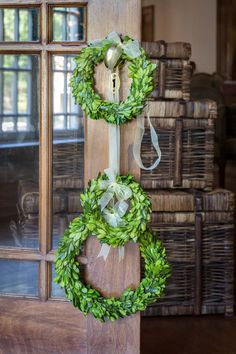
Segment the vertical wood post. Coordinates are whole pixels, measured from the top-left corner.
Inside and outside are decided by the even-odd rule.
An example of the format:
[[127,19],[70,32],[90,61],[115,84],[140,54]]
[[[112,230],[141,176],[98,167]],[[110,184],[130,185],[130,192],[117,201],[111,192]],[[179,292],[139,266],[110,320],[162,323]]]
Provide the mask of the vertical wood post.
[[202,208],[201,198],[197,196],[196,195],[195,202],[196,207],[195,224],[195,268],[196,266],[195,273],[195,293],[194,314],[196,315],[200,315],[201,313],[202,301],[202,226],[203,228],[202,221],[202,216],[201,212]]
[[182,184],[182,148],[183,140],[182,135],[183,123],[182,118],[178,118],[176,119],[175,132],[175,161],[174,180],[174,186],[181,186]]
[[[135,288],[138,286],[140,277],[140,259],[138,245],[130,243],[125,246],[125,259],[119,263],[117,249],[111,249],[106,262],[101,258],[97,258],[101,245],[95,237],[88,238],[86,246],[86,253],[88,260],[86,275],[86,280],[99,290],[106,296],[118,296],[129,286]],[[110,0],[91,0],[88,4],[88,40],[103,38],[111,31],[129,35],[140,40],[141,24],[141,0],[122,0],[118,1]],[[87,325],[87,334],[88,354],[140,354],[140,313],[127,318],[113,322],[108,322],[103,324],[96,320],[92,316],[88,316]],[[108,167],[108,124],[105,122],[86,119],[85,144],[85,184],[90,179],[96,177],[98,173]],[[121,127],[121,173],[125,174],[129,172],[139,179],[139,169],[135,167],[131,153],[136,124],[133,122]],[[102,64],[96,74],[97,91],[106,97],[108,85],[108,72]]]

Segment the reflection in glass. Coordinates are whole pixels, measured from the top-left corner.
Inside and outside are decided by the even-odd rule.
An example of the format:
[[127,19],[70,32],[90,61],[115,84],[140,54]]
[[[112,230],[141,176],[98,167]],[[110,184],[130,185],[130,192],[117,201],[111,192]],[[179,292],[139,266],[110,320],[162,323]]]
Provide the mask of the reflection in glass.
[[26,261],[12,260],[0,259],[0,293],[22,295],[27,295],[38,296],[38,262]]
[[55,41],[85,41],[85,15],[86,7],[53,7],[52,10],[53,21],[52,26],[52,40]]
[[38,55],[0,55],[0,163],[1,167],[0,172],[0,246],[21,247],[28,247],[26,248],[38,247],[38,188],[39,132],[38,95]]
[[0,8],[0,41],[39,41],[39,8]]
[[54,282],[54,278],[56,277],[55,268],[54,264],[51,264],[51,297],[58,298],[65,298],[65,293],[64,289],[60,287],[57,283]]
[[69,85],[69,81],[74,67],[74,63],[73,56],[69,55],[55,55],[52,57],[53,77],[53,205],[54,203],[53,212],[54,216],[53,225],[53,248],[56,248],[59,240],[68,224],[74,217],[78,215],[81,210],[80,201],[80,192],[83,187],[83,177],[84,155],[83,151],[84,147],[84,124],[83,113],[79,105],[75,105]]

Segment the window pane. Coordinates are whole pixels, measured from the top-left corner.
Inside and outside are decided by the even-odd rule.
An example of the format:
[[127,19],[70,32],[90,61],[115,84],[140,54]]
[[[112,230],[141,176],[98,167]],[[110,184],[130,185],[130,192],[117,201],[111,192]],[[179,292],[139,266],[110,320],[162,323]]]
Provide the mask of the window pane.
[[51,297],[58,298],[65,298],[65,294],[64,289],[59,286],[58,284],[54,282],[54,278],[56,277],[55,268],[54,264],[51,264]]
[[85,15],[86,7],[52,7],[52,36],[51,40],[56,41],[67,41],[71,42],[76,41],[85,41],[86,36],[85,35],[86,28],[85,27]]
[[21,113],[28,113],[28,112],[30,109],[30,104],[31,102],[29,97],[28,99],[28,95],[30,95],[31,89],[31,74],[28,72],[19,72],[18,75],[18,81],[17,79],[18,86],[17,88],[20,93],[20,95],[18,95],[18,112]]
[[0,172],[0,246],[15,247],[38,248],[38,220],[39,202],[38,179],[39,143],[39,125],[38,102],[38,56],[34,55],[0,55],[0,163],[1,167]]
[[39,8],[0,8],[0,41],[39,41]]
[[27,295],[38,296],[38,262],[25,261],[11,260],[6,260],[0,259],[0,293],[22,295]]
[[[65,293],[64,289],[60,287],[57,283],[54,282],[54,278],[56,277],[55,267],[54,264],[51,264],[51,293],[50,297],[55,298],[64,298],[65,300]],[[85,265],[80,265],[80,275],[83,282],[86,282],[85,277]]]
[[[80,202],[80,192],[83,187],[84,147],[84,122],[83,113],[80,107],[74,103],[69,85],[69,82],[74,66],[73,56],[69,55],[55,55],[52,57],[53,77],[53,199],[53,212],[54,216],[53,227],[53,240],[52,244],[53,248],[57,247],[58,241],[63,234],[65,229],[70,221],[81,212]],[[64,204],[60,201],[64,200]]]

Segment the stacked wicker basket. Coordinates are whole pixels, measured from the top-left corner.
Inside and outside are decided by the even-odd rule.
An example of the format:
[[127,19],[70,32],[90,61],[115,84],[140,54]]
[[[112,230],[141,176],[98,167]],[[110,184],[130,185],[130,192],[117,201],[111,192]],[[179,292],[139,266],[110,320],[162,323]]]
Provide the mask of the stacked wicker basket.
[[[80,192],[83,188],[83,141],[79,142],[76,140],[71,142],[66,136],[60,143],[54,143],[53,148],[53,209],[52,232],[52,246],[56,249],[58,241],[63,234],[69,222],[81,211],[80,198]],[[17,224],[17,233],[13,233],[16,241],[21,247],[38,247],[39,235],[39,192],[38,185],[35,181],[21,180],[18,187],[18,202],[17,206],[19,219]]]
[[[173,315],[218,313],[233,314],[233,279],[234,260],[233,256],[234,220],[234,195],[226,190],[213,190],[214,166],[214,144],[215,124],[217,117],[217,106],[215,102],[207,100],[203,101],[190,101],[190,90],[191,68],[189,60],[191,53],[191,46],[187,43],[168,43],[161,42],[141,43],[157,66],[156,77],[156,87],[152,95],[150,103],[150,114],[152,123],[159,135],[159,141],[162,152],[162,159],[160,165],[152,171],[141,170],[141,183],[151,196],[153,204],[152,228],[156,230],[158,238],[162,240],[166,248],[169,260],[172,265],[172,276],[167,287],[165,296],[157,303],[149,307],[143,315]],[[146,130],[142,146],[142,157],[144,165],[151,165],[156,158],[155,151],[151,146],[149,130]]]

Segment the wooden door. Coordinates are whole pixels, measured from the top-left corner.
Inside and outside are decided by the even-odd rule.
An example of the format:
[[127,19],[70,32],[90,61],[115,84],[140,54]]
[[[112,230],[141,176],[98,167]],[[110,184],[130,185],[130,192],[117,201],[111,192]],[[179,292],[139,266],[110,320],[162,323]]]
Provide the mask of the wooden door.
[[[82,1],[10,0],[6,1],[0,0],[0,158],[1,162],[0,183],[0,354],[29,354],[33,353],[64,354],[101,354],[135,354],[140,352],[140,314],[112,323],[101,324],[90,316],[86,318],[65,299],[62,291],[53,283],[54,271],[53,265],[57,243],[69,221],[80,212],[78,197],[80,192],[87,184],[88,180],[108,166],[108,128],[106,123],[85,119],[80,107],[74,105],[68,86],[69,78],[73,69],[73,58],[89,40],[101,38],[113,30],[140,39],[140,0],[96,0]],[[89,239],[80,260],[84,267],[84,278],[102,291],[104,295],[119,295],[127,286],[137,286],[139,279],[139,253],[137,245],[130,244],[125,247],[125,260],[119,264],[117,250],[112,250],[106,262],[96,258],[101,246],[95,237]],[[121,146],[121,173],[134,173],[138,180],[139,174],[131,154],[135,123],[130,123],[122,127]],[[97,86],[101,93],[106,94],[106,82],[107,74],[105,68],[100,68],[97,73]],[[127,89],[128,81],[123,79],[123,93]]]

